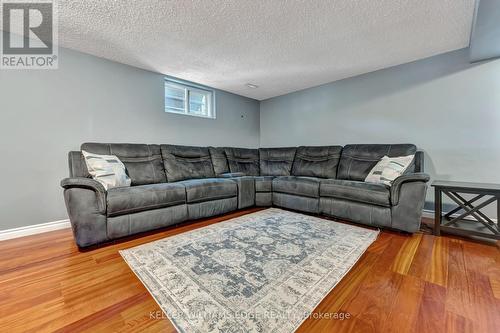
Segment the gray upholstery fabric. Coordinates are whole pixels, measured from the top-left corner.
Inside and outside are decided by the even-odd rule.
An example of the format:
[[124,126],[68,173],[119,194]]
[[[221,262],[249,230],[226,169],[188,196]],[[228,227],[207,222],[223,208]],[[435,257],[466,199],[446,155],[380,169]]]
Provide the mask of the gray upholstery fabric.
[[255,182],[254,177],[248,176],[243,176],[245,177],[229,178],[233,181],[236,182],[238,191],[238,209],[250,207],[255,205]]
[[107,213],[108,217],[129,214],[136,212],[155,209],[182,204],[186,204],[186,191],[184,185],[173,183],[162,183],[160,184],[154,184],[131,187],[125,187],[113,188],[108,191],[107,198]]
[[229,167],[227,160],[226,155],[224,148],[209,147],[209,151],[211,158],[214,170],[214,171],[217,176],[221,174],[226,174],[230,172]]
[[268,207],[272,205],[272,192],[256,192],[255,195],[255,202],[256,206],[261,207]]
[[272,192],[272,201],[273,205],[294,210],[312,213],[319,213],[319,198],[314,198],[284,193]]
[[236,173],[230,173],[218,174],[217,177],[220,178],[228,178],[241,177],[245,176],[245,174],[240,172]]
[[302,177],[288,176],[286,177],[277,177],[273,179],[272,188],[274,193],[285,193],[302,196],[308,197],[319,198],[319,192],[320,180],[316,178],[306,177]]
[[255,195],[255,202],[256,206],[267,207],[272,205],[272,182],[274,178],[273,176],[260,176],[258,177],[254,177],[256,194]]
[[260,174],[263,176],[289,176],[291,173],[291,171],[294,160],[296,149],[295,147],[287,148],[263,148],[259,149],[260,161]]
[[152,230],[176,224],[187,220],[187,204],[182,204],[180,205],[157,209],[149,210],[136,213],[107,218],[107,233],[110,239],[114,239],[131,235],[138,233]]
[[272,190],[272,182],[274,178],[273,176],[261,176],[259,177],[254,177],[255,181],[256,192],[271,192]]
[[423,208],[424,206],[427,187],[427,183],[423,181],[416,181],[412,182],[403,182],[399,191],[399,197],[397,205],[393,206],[391,210],[391,214],[392,218],[391,223],[392,228],[405,231],[412,233],[418,231],[420,227]]
[[95,154],[114,155],[118,157],[125,165],[126,171],[132,182],[132,186],[166,182],[166,178],[159,145],[135,144],[119,144],[97,143],[85,143],[81,145],[81,149]]
[[412,172],[419,173],[424,172],[424,152],[422,151],[418,151],[415,153],[414,168],[415,169],[407,168],[411,170],[409,171]]
[[386,227],[391,227],[391,208],[358,202],[335,198],[321,197],[320,200],[320,213],[330,216],[345,220],[359,223],[373,226]]
[[260,172],[259,161],[259,149],[235,148],[224,148],[229,167],[230,173],[236,173],[240,172],[245,174],[247,176],[259,176]]
[[412,174],[405,174],[395,179],[392,184],[391,189],[391,200],[393,205],[398,205],[402,187],[404,183],[416,182],[420,182],[427,183],[430,179],[429,175],[422,173],[414,173]]
[[176,184],[181,184],[185,186],[186,191],[187,203],[193,203],[220,199],[232,197],[237,197],[237,184],[230,179],[214,178],[207,178],[205,179],[194,179],[177,182]]
[[79,187],[66,187],[64,191],[64,196],[65,202],[76,244],[80,247],[85,247],[104,242],[108,240],[106,229],[106,221],[105,208],[101,207],[98,197],[95,191],[89,188]]
[[390,195],[390,191],[388,187],[382,184],[378,184],[355,181],[337,180],[327,179],[329,180],[322,180],[320,186],[320,197],[330,197],[355,201],[384,206],[391,207]]
[[165,170],[168,182],[174,182],[189,179],[214,178],[215,176],[214,170],[208,147],[181,146],[177,145],[161,145],[161,152],[164,162]]
[[297,150],[292,170],[292,175],[297,176],[302,176],[324,178],[336,178],[337,170],[342,149],[342,146],[300,146]]
[[409,144],[359,144],[357,145],[346,145],[342,151],[340,162],[338,167],[337,178],[340,179],[360,181],[364,181],[370,171],[383,156],[394,157],[411,155],[416,153],[416,149],[415,145]]
[[70,151],[68,155],[69,175],[70,178],[82,177],[86,178],[91,177],[86,166],[86,164],[82,154],[81,151]]
[[237,197],[228,198],[222,199],[203,202],[188,204],[188,218],[191,220],[209,217],[223,214],[237,209],[238,205],[238,201]]
[[77,188],[86,189],[93,191],[96,198],[96,204],[97,202],[99,212],[104,213],[106,212],[106,190],[103,185],[95,180],[88,178],[76,177],[78,178],[66,178],[61,181],[61,186],[65,189]]
[[[413,172],[423,170],[423,152],[416,152],[415,145],[348,145],[343,149],[339,146],[282,148],[259,149],[198,147],[166,145],[116,144],[84,143],[81,148],[92,153],[116,155],[122,160],[132,181],[132,187],[110,189],[107,193],[101,184],[90,177],[81,152],[69,152],[68,159],[71,178],[62,179],[61,185],[64,189],[64,197],[76,242],[79,247],[85,247],[121,237],[174,224],[190,219],[205,218],[252,206],[276,206],[311,213],[320,213],[346,220],[374,226],[385,227],[411,232],[419,229],[429,175]],[[388,188],[384,185],[363,182],[370,169],[385,155],[392,157],[415,154],[414,164]]]

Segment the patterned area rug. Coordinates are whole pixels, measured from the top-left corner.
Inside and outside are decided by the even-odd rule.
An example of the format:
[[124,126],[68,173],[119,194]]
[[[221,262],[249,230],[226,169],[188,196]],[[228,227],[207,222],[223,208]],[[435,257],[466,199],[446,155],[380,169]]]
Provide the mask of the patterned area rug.
[[367,248],[377,237],[378,231],[337,223],[332,221],[273,208],[250,214],[122,251],[121,255],[147,288],[179,332],[293,332],[352,267]]

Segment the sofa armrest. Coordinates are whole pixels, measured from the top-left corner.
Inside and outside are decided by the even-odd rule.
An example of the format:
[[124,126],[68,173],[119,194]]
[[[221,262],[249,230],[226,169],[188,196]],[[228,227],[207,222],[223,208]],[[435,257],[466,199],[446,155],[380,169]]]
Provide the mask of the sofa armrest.
[[218,178],[230,178],[241,177],[245,176],[245,174],[241,172],[236,172],[234,173],[226,173],[217,175]]
[[424,152],[422,151],[417,151],[415,154],[415,162],[414,160],[415,166],[414,173],[420,173],[424,172]]
[[74,178],[66,178],[61,181],[61,185],[64,189],[64,197],[68,213],[76,243],[81,248],[104,242],[108,240],[107,234],[106,199],[107,193],[103,185],[93,179],[80,177]]
[[394,180],[391,187],[391,201],[392,205],[396,205],[399,203],[400,193],[403,184],[413,182],[420,182],[427,183],[430,179],[429,175],[424,173],[413,173],[409,174],[404,174]]
[[66,178],[61,181],[61,186],[65,189],[77,188],[86,189],[94,191],[97,197],[97,201],[99,206],[99,210],[102,212],[106,212],[106,196],[107,192],[103,185],[94,179],[81,177],[75,177],[73,178]]

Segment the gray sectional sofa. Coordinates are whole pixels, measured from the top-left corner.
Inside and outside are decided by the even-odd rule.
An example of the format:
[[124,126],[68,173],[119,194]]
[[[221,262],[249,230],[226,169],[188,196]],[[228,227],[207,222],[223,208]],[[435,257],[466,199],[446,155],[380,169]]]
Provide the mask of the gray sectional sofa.
[[[223,147],[198,147],[171,145],[84,143],[80,149],[97,154],[116,155],[124,164],[132,182],[131,187],[113,188],[106,191],[102,185],[90,177],[80,150],[69,152],[70,177],[61,181],[66,205],[77,245],[84,247],[190,220],[213,216],[252,206],[276,206],[314,214],[321,214],[367,225],[394,229],[412,233],[419,229],[421,216],[429,177],[423,173],[423,154],[412,144],[381,145],[377,144],[336,146],[271,148],[252,149]],[[415,159],[406,173],[395,180],[391,187],[380,184],[367,183],[363,181],[371,169],[383,156],[396,157],[415,153]]]

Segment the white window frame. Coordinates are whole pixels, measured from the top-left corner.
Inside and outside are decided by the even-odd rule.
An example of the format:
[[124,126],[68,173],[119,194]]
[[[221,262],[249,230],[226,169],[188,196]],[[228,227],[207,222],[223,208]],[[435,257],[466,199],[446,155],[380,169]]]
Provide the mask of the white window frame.
[[[180,89],[184,89],[184,110],[174,111],[167,107],[166,102],[164,108],[166,113],[176,114],[199,117],[209,119],[216,119],[215,100],[215,90],[202,86],[190,83],[175,79],[169,78],[165,78],[164,86],[164,101],[166,101],[166,87],[169,86]],[[198,114],[194,112],[190,112],[190,92],[208,93],[208,103],[207,101],[208,114]]]

